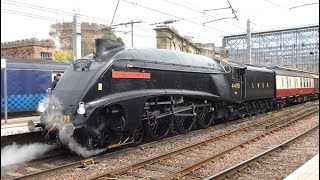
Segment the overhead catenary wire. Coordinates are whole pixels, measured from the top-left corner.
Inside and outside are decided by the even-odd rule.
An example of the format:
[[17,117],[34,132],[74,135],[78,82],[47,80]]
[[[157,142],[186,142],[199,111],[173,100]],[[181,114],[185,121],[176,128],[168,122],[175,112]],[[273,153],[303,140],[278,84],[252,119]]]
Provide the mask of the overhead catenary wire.
[[[5,2],[6,3],[8,2],[12,4],[12,5],[29,8],[38,10],[48,12],[48,11],[54,13],[59,13],[64,15],[73,17],[74,15],[74,13],[64,11],[51,8],[44,7],[36,5],[24,3],[13,1],[15,0],[5,0],[1,3]],[[107,20],[102,18],[99,18],[91,16],[80,14],[79,16],[80,18],[91,19],[95,20],[99,22],[103,22],[104,24],[107,22],[111,22]],[[150,29],[143,26],[139,26],[138,25],[134,26],[139,28],[138,29],[149,32],[153,32],[153,30],[150,30]],[[62,23],[67,21],[63,20],[61,20]],[[53,20],[51,21],[58,22],[58,20],[57,20]],[[208,28],[213,29],[215,28],[210,28],[210,27]],[[184,19],[186,18],[181,18]],[[200,25],[202,24],[197,24]],[[115,20],[114,22],[116,22]]]
[[[66,23],[74,24],[75,23],[68,21],[63,20],[65,19],[59,19],[46,16],[44,16],[36,14],[32,14],[19,11],[9,10],[5,9],[1,9],[1,12],[11,14],[23,16],[32,18],[45,20],[49,20],[53,22]],[[77,23],[78,25],[82,25],[82,27],[92,27],[90,26],[84,25],[80,23]]]
[[236,14],[236,12],[232,6],[229,0],[227,0],[230,7],[232,11],[232,15],[233,13],[235,17],[238,21],[238,18]]
[[[73,24],[73,22],[63,21],[65,20],[53,18],[44,16],[42,16],[35,14],[31,14],[23,12],[15,11],[11,10],[1,9],[1,13],[2,12],[10,14],[17,15],[21,16],[28,17],[36,19],[51,21],[51,22],[68,23]],[[146,31],[154,33],[156,32],[152,30],[146,30],[143,28],[136,26],[134,27],[137,29],[141,29],[142,31]],[[145,35],[140,34],[136,34],[133,36],[137,35],[141,35],[141,37],[154,37],[152,36],[148,36],[144,34]],[[201,40],[203,41],[207,41],[207,39],[204,39],[195,37],[195,39]],[[85,28],[86,27],[90,28],[92,26],[87,26],[82,24],[81,26]],[[122,33],[122,31],[112,30],[117,33]],[[128,31],[127,33],[123,33],[123,34],[128,35],[126,34],[130,32],[132,31]]]
[[116,14],[120,0],[118,0],[117,3],[113,16],[112,21],[111,19],[110,29],[112,26],[112,24]]
[[[12,5],[25,7],[38,10],[49,12],[62,14],[68,16],[74,16],[74,13],[64,11],[51,8],[44,7],[36,5],[18,2],[11,0],[5,0],[1,3],[6,2],[10,2]],[[66,19],[50,18],[51,17],[38,18],[33,16],[39,16],[35,14],[30,14],[26,16],[33,18],[49,20],[53,22],[58,22],[62,23],[65,22],[70,23],[67,21],[64,20]],[[93,19],[100,22],[106,23],[108,20],[91,16],[80,14],[79,17],[89,19]],[[146,27],[136,25],[135,27],[140,30],[150,32],[154,32],[154,31]],[[200,26],[201,24],[191,21],[191,22]],[[215,28],[207,27],[207,28],[216,30]],[[226,33],[228,33],[224,31],[218,30],[218,31]],[[17,16],[17,13],[10,13],[12,14],[16,14]],[[20,16],[23,16],[23,14],[20,14]],[[179,18],[182,19],[187,19],[185,18]]]
[[[175,4],[176,5],[190,10],[201,14],[204,14],[211,17],[216,18],[217,21],[218,18],[210,14],[206,13],[204,12],[206,11],[202,11],[189,7],[183,5],[175,2],[173,2],[169,0],[163,0],[172,4]],[[245,30],[246,30],[246,29],[236,25],[235,24],[224,21],[222,22],[224,22],[240,29]],[[231,8],[229,7],[227,8],[225,9],[227,9]]]
[[289,10],[301,7],[313,5],[320,4],[318,3],[308,3],[310,4],[305,4],[297,6],[296,6],[289,8]]
[[[40,16],[38,15],[32,14],[21,12],[9,10],[3,9],[1,9],[1,12],[4,13],[16,15],[27,17],[28,17],[36,19],[44,20],[52,22],[57,22],[57,19],[44,16]],[[134,36],[138,35],[136,36],[142,38],[147,38],[145,39],[155,38],[155,37],[139,34],[135,34]],[[86,27],[91,27],[89,26],[83,26]],[[128,34],[123,33],[126,35]]]
[[[36,19],[45,20],[53,22],[58,22],[58,20],[57,19],[43,16],[36,15],[34,14],[30,14],[22,12],[14,11],[15,12],[10,12],[13,10],[9,10],[1,9],[1,13],[2,12],[10,14],[17,15],[21,16],[34,18]],[[154,39],[152,40],[158,39],[154,36],[149,36],[145,34],[134,33],[134,37],[138,37],[148,39]],[[125,35],[129,35],[130,31],[119,31],[115,30],[114,32],[116,33],[120,33]],[[195,39],[202,40],[202,41],[206,41],[208,39],[203,39],[195,37]],[[150,32],[156,33],[155,32],[150,30]],[[91,27],[89,26],[82,26],[85,27]],[[141,28],[137,27],[135,28],[139,29]],[[10,11],[8,12],[6,11]],[[70,38],[72,38],[71,36]]]
[[[47,9],[44,7],[39,6],[25,3],[17,4],[16,3],[18,2],[10,0],[5,0],[4,2],[4,3],[8,3],[6,2],[5,1],[9,1],[11,2],[7,4],[9,4],[17,6],[29,8],[42,11],[56,13],[58,12],[63,14],[69,16],[73,17],[75,15],[72,13],[55,9],[49,8]],[[111,21],[109,21],[105,19],[95,17],[91,16],[83,15],[79,15],[79,17],[83,18],[96,20],[96,21],[105,23]],[[154,32],[154,31],[142,26],[139,26],[135,25],[136,28],[142,31],[150,32]],[[69,22],[64,20],[60,20],[52,18],[52,19],[49,20],[53,20],[51,21],[56,22],[65,23],[63,22],[69,23]],[[82,24],[80,25],[83,27],[91,27],[89,26],[85,26]],[[37,15],[31,15],[34,16],[39,16]],[[29,14],[28,17],[31,17]],[[51,18],[49,17],[44,17],[47,18]],[[17,13],[16,11],[15,14]],[[21,11],[20,13],[22,13]],[[39,17],[38,19],[40,19]],[[71,23],[73,23],[72,21]],[[12,2],[14,3],[11,3]]]
[[276,6],[280,7],[281,6],[269,0],[263,0],[270,3]]
[[[57,13],[72,17],[74,16],[74,13],[60,10],[36,5],[24,3],[11,0],[4,0],[0,3],[10,4],[11,5],[33,9],[42,11],[47,12]],[[105,24],[111,22],[111,21],[106,19],[90,16],[82,14],[79,14],[79,17],[83,19],[96,20],[94,21],[100,22]],[[149,29],[145,27],[140,26],[142,30],[143,28],[149,30]],[[114,22],[119,23],[121,22],[114,21]]]
[[127,0],[121,0],[127,3],[135,5],[143,8],[146,9],[162,14],[166,15],[182,20],[186,21],[199,26],[206,27],[206,28],[214,30],[220,32],[224,33],[228,33],[228,32],[214,28],[213,27],[205,26],[196,22],[190,20],[174,15],[168,13],[155,9],[142,5],[139,4],[132,1],[131,2]]

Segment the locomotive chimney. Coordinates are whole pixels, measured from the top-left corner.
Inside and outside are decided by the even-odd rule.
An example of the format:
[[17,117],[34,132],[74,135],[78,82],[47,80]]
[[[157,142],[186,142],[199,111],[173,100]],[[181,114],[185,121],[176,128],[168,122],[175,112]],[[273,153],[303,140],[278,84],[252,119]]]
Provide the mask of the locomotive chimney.
[[123,42],[116,41],[109,39],[96,39],[95,42],[95,46],[96,50],[95,57],[97,60],[101,61],[106,58],[101,58],[107,54],[111,54],[110,53],[115,51],[116,50],[121,50],[125,48],[125,46]]

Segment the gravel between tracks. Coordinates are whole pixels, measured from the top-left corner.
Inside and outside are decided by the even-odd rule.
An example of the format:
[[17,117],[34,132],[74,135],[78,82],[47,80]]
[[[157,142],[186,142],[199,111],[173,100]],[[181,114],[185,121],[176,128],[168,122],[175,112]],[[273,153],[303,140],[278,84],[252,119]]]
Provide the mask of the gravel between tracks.
[[[122,153],[119,153],[119,155],[116,155],[109,159],[87,167],[75,170],[67,170],[64,172],[60,172],[59,171],[60,175],[55,174],[54,176],[46,177],[46,179],[87,179],[98,175],[109,170],[121,167],[124,167],[130,164],[151,158],[159,155],[164,153],[179,149],[188,145],[203,141],[203,140],[211,138],[212,136],[216,136],[225,132],[242,127],[248,124],[268,116],[263,117],[258,119],[253,119],[250,121],[246,121],[238,124],[236,123],[232,125],[222,125],[220,129],[216,129],[210,132],[208,131],[200,132],[196,134],[187,134],[178,140],[169,141],[171,143],[165,142],[158,145],[144,150],[137,148],[136,150]],[[240,159],[244,154],[240,153],[236,156],[234,158]],[[205,175],[212,175],[212,171],[208,171]],[[220,167],[224,166],[220,163]],[[284,111],[282,113],[289,113]],[[267,140],[263,142],[268,142]],[[229,159],[232,161],[232,158]],[[274,140],[274,138],[270,138]],[[315,118],[318,119],[318,117]]]
[[[200,169],[193,173],[188,176],[186,176],[182,179],[202,179],[206,177],[210,176],[239,163],[263,152],[264,151],[277,145],[314,126],[319,124],[319,114],[310,118],[306,119],[292,125],[288,127],[263,138],[249,145],[247,145],[243,148],[233,151],[223,158],[209,164],[204,168]],[[297,158],[293,156],[292,162],[297,161],[301,161],[301,165],[309,159],[303,159]],[[312,141],[318,148],[316,151],[319,152],[319,137],[318,135],[317,141]],[[278,179],[276,178],[270,178],[273,179]]]
[[233,174],[229,179],[261,179],[261,177],[267,177],[270,179],[283,179],[289,175],[318,153],[319,153],[319,128],[311,133],[291,143],[286,147],[282,150],[271,154],[271,156],[267,156],[266,158],[254,163],[250,166],[244,169],[239,173]]

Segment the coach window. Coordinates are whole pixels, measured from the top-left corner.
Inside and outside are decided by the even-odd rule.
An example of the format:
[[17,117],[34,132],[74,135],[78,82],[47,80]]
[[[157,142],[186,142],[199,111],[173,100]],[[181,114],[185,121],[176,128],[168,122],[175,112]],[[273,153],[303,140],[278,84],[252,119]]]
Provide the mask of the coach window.
[[311,87],[311,79],[307,79],[309,80],[309,87]]
[[306,83],[305,87],[308,87],[308,79],[306,77],[305,81]]
[[307,80],[308,79],[304,78],[304,87],[307,87]]
[[310,87],[312,87],[312,79],[310,79]]
[[291,79],[287,79],[289,89],[291,86]]
[[302,78],[300,78],[300,88],[302,88]]
[[308,79],[307,77],[305,81],[306,83],[306,87],[308,87]]
[[284,78],[282,78],[282,87],[284,87]]

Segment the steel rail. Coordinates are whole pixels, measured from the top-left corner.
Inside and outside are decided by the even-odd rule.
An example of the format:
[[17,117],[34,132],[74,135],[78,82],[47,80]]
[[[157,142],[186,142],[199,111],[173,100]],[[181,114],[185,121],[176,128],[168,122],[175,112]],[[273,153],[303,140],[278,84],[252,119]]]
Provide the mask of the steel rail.
[[[118,175],[127,174],[129,174],[134,171],[143,168],[147,164],[153,164],[161,161],[165,159],[168,159],[176,155],[178,155],[196,148],[207,144],[221,138],[228,136],[237,132],[246,131],[255,125],[249,125],[249,126],[232,131],[202,142],[194,144],[190,146],[174,151],[146,160],[145,161],[134,164],[121,168],[113,170],[93,178],[92,179],[108,178],[112,178]],[[204,162],[200,162],[196,164],[191,167],[183,169],[183,172],[180,171],[173,174],[169,176],[164,178],[165,179],[176,178],[180,178],[181,176],[186,174],[191,171],[199,168],[206,162],[211,162],[211,160],[207,160]],[[291,116],[284,118],[283,122],[284,121],[290,119],[298,119],[297,117],[301,118],[306,116],[297,116],[296,114],[292,114]],[[239,147],[244,144],[254,140],[257,139],[257,136],[247,141],[236,146],[237,147]],[[279,127],[275,127],[277,128],[271,128],[273,129],[267,131],[267,133],[261,133],[265,135],[277,129],[279,129]],[[301,113],[300,114],[306,113],[310,113],[310,108]],[[317,108],[312,108],[315,110],[311,111],[312,112],[317,112]],[[259,137],[261,138],[262,135],[260,133]],[[258,123],[262,125],[263,122]],[[278,123],[280,122],[276,122],[274,123]],[[263,121],[266,122],[267,120]],[[234,149],[235,147],[231,148]]]
[[[36,172],[28,174],[24,176],[12,178],[15,179],[28,179],[40,177],[44,175],[49,174],[56,172],[58,172],[67,168],[69,169],[82,167],[91,164],[93,164],[106,159],[123,152],[129,152],[136,149],[137,148],[146,149],[155,146],[160,143],[169,142],[174,139],[180,138],[186,135],[189,135],[194,134],[200,132],[204,132],[211,131],[218,128],[222,126],[229,125],[234,123],[238,123],[238,121],[244,121],[249,118],[243,118],[245,119],[240,119],[237,121],[232,121],[227,123],[219,124],[215,126],[210,127],[206,129],[201,129],[193,131],[187,134],[181,134],[164,139],[164,140],[152,142],[140,145],[136,147],[133,147],[124,149],[99,156],[93,157],[79,161],[70,163],[60,166],[49,169]],[[262,119],[262,122],[252,122],[246,127],[235,130],[235,132],[238,132],[257,125],[258,124],[263,124],[263,123],[268,121],[268,115],[266,114],[259,114],[255,117],[267,118],[266,119]],[[275,117],[280,118],[286,115],[287,114],[281,114],[279,113],[283,113],[286,109],[296,108],[296,106],[298,106],[298,109],[294,112],[299,112],[305,109],[303,108],[305,107],[300,107],[298,105],[285,108],[280,111],[275,112],[281,115]],[[220,136],[224,136],[227,134],[224,134]]]
[[[53,172],[57,172],[63,169],[68,168],[76,168],[82,166],[87,163],[84,162],[87,161],[93,160],[94,163],[99,162],[97,161],[102,160],[108,158],[113,155],[116,155],[116,153],[128,152],[135,149],[137,147],[131,147],[133,148],[129,148],[111,153],[106,154],[99,157],[92,157],[92,158],[79,161],[71,163],[66,164],[60,167],[60,166],[53,168],[36,172],[31,173],[23,176],[11,178],[12,180],[21,179],[27,179],[42,176],[40,175],[47,174]],[[150,148],[157,145],[158,144],[162,143],[185,136],[185,134],[178,134],[180,135],[173,136],[160,141],[156,141],[136,146],[142,150]],[[223,124],[221,124],[214,126],[210,127],[206,129],[200,129],[191,132],[187,134],[190,135],[198,133],[202,131],[203,132],[211,131],[227,124],[232,124],[237,121],[234,121]],[[29,164],[33,164],[39,161],[43,161],[44,159],[49,157],[43,157],[31,161],[27,163]],[[241,119],[241,121],[245,120],[246,119]]]
[[189,166],[190,167],[183,168],[183,169],[176,172],[165,177],[162,179],[178,179],[186,175],[192,171],[196,170],[211,162],[215,159],[219,158],[228,153],[245,145],[255,141],[260,138],[265,136],[271,133],[279,130],[299,120],[317,112],[319,111],[317,109],[312,111],[306,112],[308,113],[304,115],[302,114],[298,114],[300,115],[296,116],[291,120],[287,123],[279,127],[276,127],[269,130],[265,132],[261,133],[254,137],[250,139],[240,143],[220,153],[213,155],[208,158],[207,158]]
[[282,148],[286,146],[288,144],[294,141],[299,138],[300,138],[316,129],[320,128],[319,127],[319,124],[315,126],[296,136],[287,141],[268,150],[254,157],[240,163],[223,171],[219,173],[206,178],[205,180],[214,179],[221,180],[219,179],[229,178],[227,177],[238,172],[247,167],[254,162],[265,157],[270,154],[277,151],[277,150]]

